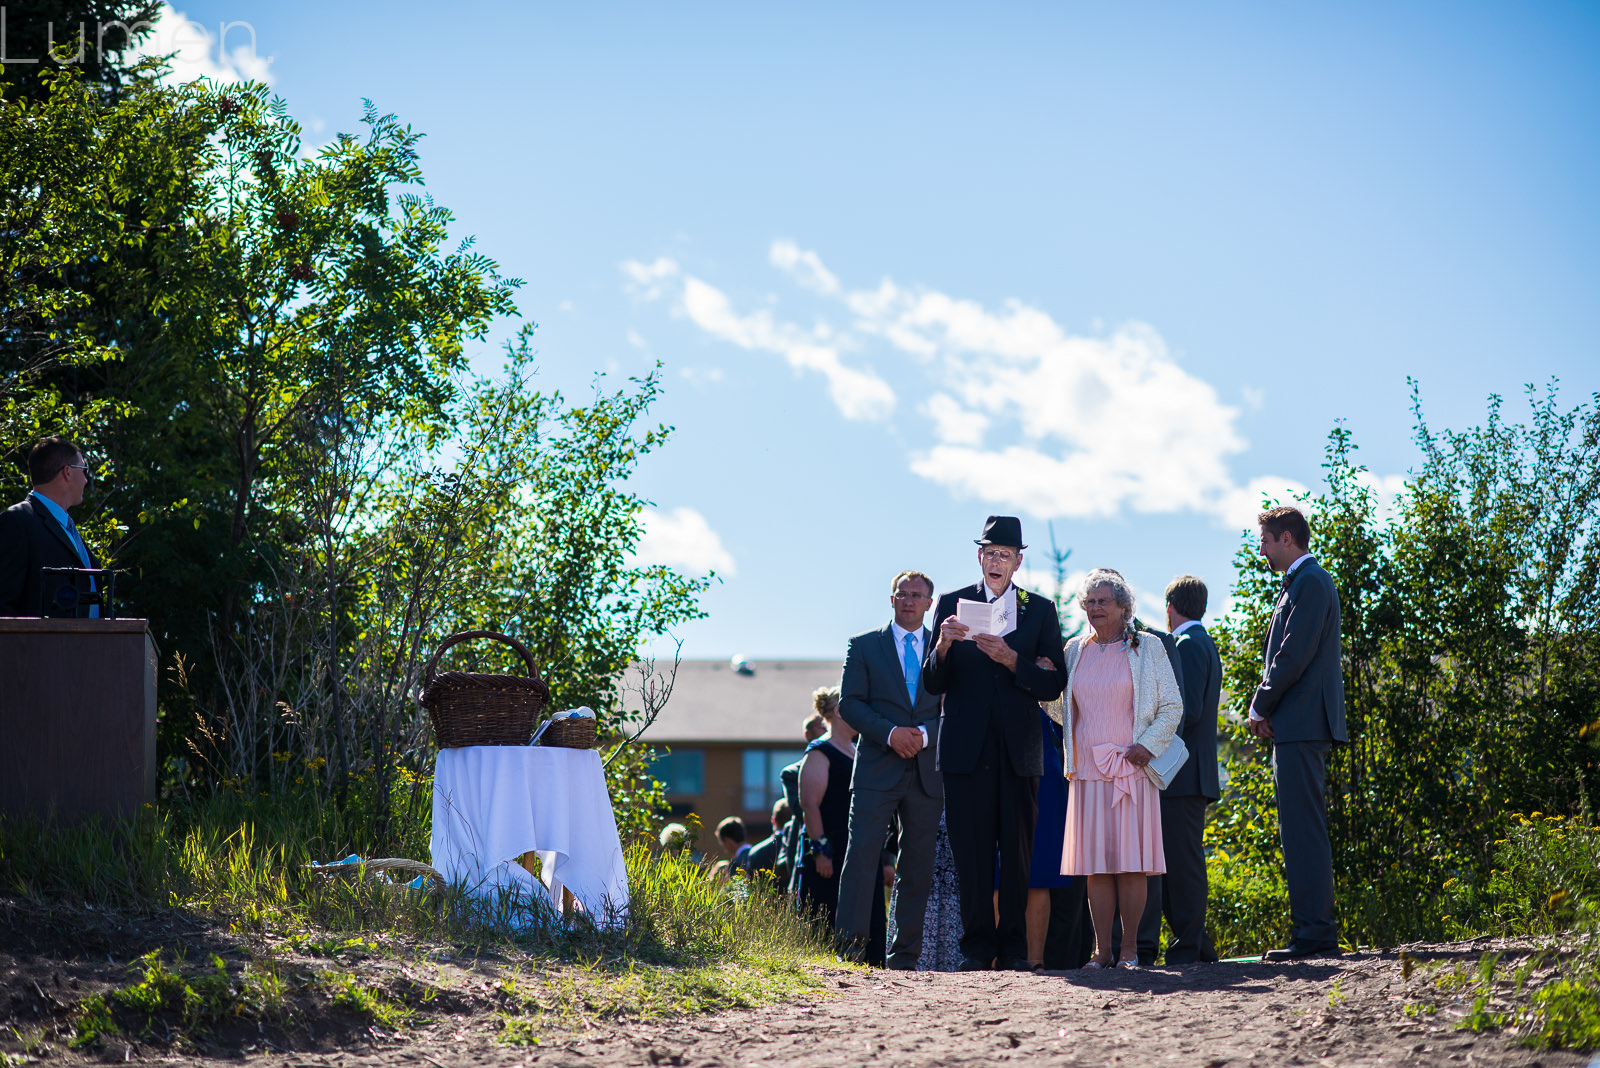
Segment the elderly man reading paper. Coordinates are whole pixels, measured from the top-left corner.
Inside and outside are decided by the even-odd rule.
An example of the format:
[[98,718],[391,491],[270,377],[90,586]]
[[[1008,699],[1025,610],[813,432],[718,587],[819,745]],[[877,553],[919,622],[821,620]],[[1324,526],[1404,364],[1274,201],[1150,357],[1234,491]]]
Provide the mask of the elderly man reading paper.
[[[1024,915],[1037,810],[1036,790],[1044,764],[1037,706],[1060,695],[1066,678],[1059,618],[1052,600],[1018,589],[1011,581],[1023,561],[1020,521],[1012,516],[989,516],[978,544],[979,583],[941,595],[934,615],[936,640],[928,651],[922,677],[928,692],[945,695],[937,750],[946,796],[946,823],[957,870],[962,913],[961,969],[1029,968]],[[998,853],[998,924],[994,903]]]

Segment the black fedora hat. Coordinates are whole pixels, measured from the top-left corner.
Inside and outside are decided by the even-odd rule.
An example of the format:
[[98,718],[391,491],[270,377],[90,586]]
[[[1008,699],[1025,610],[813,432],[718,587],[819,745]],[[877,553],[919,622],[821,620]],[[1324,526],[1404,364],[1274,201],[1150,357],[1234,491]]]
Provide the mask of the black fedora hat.
[[1027,546],[1021,541],[1020,521],[1017,517],[989,515],[987,518],[981,538],[974,541],[979,545],[990,545],[1009,546],[1024,550]]

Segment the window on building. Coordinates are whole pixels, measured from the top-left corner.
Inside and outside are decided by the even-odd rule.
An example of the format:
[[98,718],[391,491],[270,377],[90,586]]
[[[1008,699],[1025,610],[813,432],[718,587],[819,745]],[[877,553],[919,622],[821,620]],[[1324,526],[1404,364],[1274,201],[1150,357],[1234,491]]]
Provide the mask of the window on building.
[[665,784],[666,793],[670,795],[699,795],[704,793],[704,754],[702,750],[688,749],[676,749],[671,751],[655,750],[652,755],[651,775]]
[[779,774],[784,767],[800,759],[804,750],[794,749],[748,749],[743,752],[743,812],[769,812],[776,800],[783,795]]

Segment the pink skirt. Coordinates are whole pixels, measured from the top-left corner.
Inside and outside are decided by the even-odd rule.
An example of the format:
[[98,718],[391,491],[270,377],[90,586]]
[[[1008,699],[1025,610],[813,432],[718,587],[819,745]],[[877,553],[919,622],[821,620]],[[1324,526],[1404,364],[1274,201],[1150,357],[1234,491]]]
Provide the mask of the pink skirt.
[[1166,872],[1157,787],[1142,773],[1135,778],[1127,778],[1124,785],[1132,788],[1118,801],[1118,784],[1113,780],[1076,778],[1069,783],[1061,873],[1068,875],[1129,873],[1162,874]]

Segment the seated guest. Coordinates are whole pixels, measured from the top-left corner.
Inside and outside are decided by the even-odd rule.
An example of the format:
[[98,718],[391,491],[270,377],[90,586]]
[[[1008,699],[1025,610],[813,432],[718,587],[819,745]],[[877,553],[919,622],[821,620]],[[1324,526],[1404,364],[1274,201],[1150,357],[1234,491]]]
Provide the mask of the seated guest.
[[691,843],[691,838],[687,828],[683,823],[672,822],[665,825],[659,833],[659,845],[664,854],[676,856],[681,855]]
[[99,566],[67,512],[81,503],[89,480],[89,469],[80,450],[68,440],[45,437],[30,450],[28,461],[31,490],[27,497],[0,513],[0,616],[40,617],[43,592],[42,568],[94,568]]
[[1123,939],[1121,960],[1112,955],[1113,924],[1118,913],[1136,920],[1144,912],[1148,875],[1165,873],[1158,791],[1143,768],[1170,745],[1182,721],[1184,703],[1163,643],[1144,638],[1132,626],[1134,600],[1132,591],[1117,573],[1099,568],[1085,577],[1079,599],[1091,631],[1067,645],[1063,768],[1072,782],[1068,797],[1061,873],[1087,877],[1087,896],[1096,939],[1095,957],[1085,968],[1137,967],[1135,938]]
[[731,816],[721,821],[717,828],[717,836],[724,853],[728,857],[730,870],[735,871],[747,871],[746,861],[751,848],[747,841],[747,835],[742,819]]
[[783,830],[791,815],[788,802],[781,797],[773,806],[771,817],[772,835],[751,847],[747,860],[747,868],[753,878],[756,873],[764,873],[769,880],[776,878],[782,852]]

